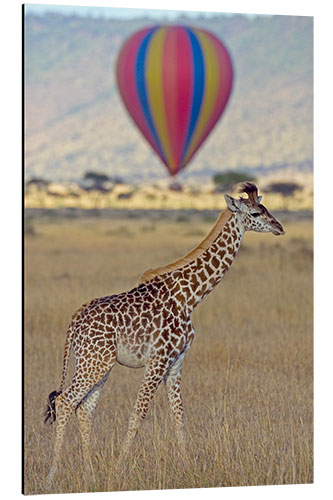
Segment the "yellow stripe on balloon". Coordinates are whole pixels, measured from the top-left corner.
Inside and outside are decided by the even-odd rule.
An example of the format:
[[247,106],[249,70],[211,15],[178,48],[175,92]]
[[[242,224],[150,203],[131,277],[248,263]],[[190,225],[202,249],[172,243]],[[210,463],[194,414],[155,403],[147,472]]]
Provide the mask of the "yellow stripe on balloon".
[[209,38],[203,33],[195,29],[193,29],[200,43],[203,55],[205,71],[205,87],[203,99],[201,104],[201,108],[197,123],[187,150],[184,160],[186,163],[196,147],[212,114],[219,88],[219,80],[218,61],[216,56],[215,49]]
[[162,67],[163,61],[163,55],[164,43],[166,32],[166,28],[159,28],[153,36],[149,46],[146,62],[146,82],[147,94],[150,105],[150,109],[156,130],[158,136],[168,164],[173,170],[175,162],[171,152],[164,102],[163,87],[163,71]]

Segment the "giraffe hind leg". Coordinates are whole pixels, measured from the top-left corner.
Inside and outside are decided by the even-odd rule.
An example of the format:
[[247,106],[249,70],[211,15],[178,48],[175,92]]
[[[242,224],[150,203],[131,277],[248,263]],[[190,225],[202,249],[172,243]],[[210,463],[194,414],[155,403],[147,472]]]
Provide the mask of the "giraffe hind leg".
[[76,372],[69,387],[55,399],[55,411],[57,424],[55,441],[53,462],[48,476],[46,486],[49,490],[60,461],[65,430],[69,417],[78,406],[82,400],[93,388],[97,384],[105,377],[105,373],[98,376],[97,374],[89,378],[85,378],[84,373]]
[[76,409],[76,414],[78,419],[82,442],[83,460],[86,477],[92,477],[93,481],[95,482],[94,470],[92,465],[90,449],[91,433],[94,413],[104,385],[110,373],[110,369],[99,383],[95,385],[89,393],[85,396]]

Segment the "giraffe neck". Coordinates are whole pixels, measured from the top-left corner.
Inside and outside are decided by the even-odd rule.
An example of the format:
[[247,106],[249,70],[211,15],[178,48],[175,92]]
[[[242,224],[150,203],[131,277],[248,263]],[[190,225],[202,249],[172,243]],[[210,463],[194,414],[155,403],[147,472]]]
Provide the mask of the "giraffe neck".
[[182,303],[186,308],[190,312],[210,293],[223,278],[231,266],[240,246],[244,233],[243,227],[239,223],[236,215],[232,213],[223,228],[221,232],[206,250],[200,255],[182,267],[168,274],[168,282],[172,284],[172,288],[177,291],[174,295],[177,301]]

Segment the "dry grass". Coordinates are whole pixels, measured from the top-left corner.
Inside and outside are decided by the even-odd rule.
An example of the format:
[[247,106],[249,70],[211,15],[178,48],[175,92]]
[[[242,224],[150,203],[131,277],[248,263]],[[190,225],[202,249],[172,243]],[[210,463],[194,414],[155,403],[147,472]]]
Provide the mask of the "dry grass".
[[[285,222],[286,236],[278,238],[271,235],[247,234],[240,253],[226,278],[195,312],[196,338],[184,364],[183,375],[183,395],[187,419],[188,457],[183,462],[178,452],[163,386],[159,389],[132,451],[128,471],[121,482],[112,474],[143,371],[118,366],[114,368],[104,390],[95,416],[92,449],[96,480],[86,482],[83,477],[80,441],[76,419],[72,417],[65,439],[62,467],[54,487],[54,493],[108,490],[108,477],[111,472],[112,490],[126,490],[304,483],[313,482],[312,370],[312,222],[303,221],[297,223]],[[47,395],[59,385],[65,332],[71,313],[88,298],[122,291],[135,285],[143,270],[172,261],[188,251],[208,232],[213,223],[197,218],[176,221],[141,219],[108,220],[100,219],[34,221],[34,231],[27,236],[26,249],[25,400],[25,494],[43,493],[46,476],[51,462],[55,428],[44,425],[42,418]]]

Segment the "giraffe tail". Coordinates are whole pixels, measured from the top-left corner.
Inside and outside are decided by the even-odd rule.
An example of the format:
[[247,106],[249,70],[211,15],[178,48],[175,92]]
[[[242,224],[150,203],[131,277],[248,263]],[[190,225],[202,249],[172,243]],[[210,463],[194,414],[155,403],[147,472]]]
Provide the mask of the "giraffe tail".
[[46,407],[44,423],[47,423],[49,420],[49,424],[51,424],[56,420],[55,401],[56,397],[61,394],[61,392],[55,391],[54,391],[49,394],[48,399],[47,407]]
[[49,394],[46,408],[44,416],[44,423],[52,424],[56,419],[56,415],[55,400],[63,391],[64,386],[67,373],[71,349],[75,330],[73,325],[75,317],[73,317],[70,325],[67,332],[64,350],[63,364],[62,379],[58,390],[53,391]]

